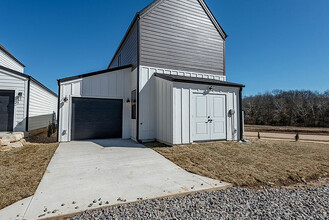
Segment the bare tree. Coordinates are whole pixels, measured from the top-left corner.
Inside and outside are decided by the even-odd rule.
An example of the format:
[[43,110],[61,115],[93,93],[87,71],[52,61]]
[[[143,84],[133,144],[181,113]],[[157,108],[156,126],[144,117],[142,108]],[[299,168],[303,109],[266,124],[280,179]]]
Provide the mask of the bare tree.
[[276,90],[270,93],[261,94],[254,96],[245,97],[243,101],[243,108],[245,112],[245,120],[247,124],[271,125],[290,126],[312,126],[329,127],[329,90],[321,94],[321,93],[309,91],[286,91]]

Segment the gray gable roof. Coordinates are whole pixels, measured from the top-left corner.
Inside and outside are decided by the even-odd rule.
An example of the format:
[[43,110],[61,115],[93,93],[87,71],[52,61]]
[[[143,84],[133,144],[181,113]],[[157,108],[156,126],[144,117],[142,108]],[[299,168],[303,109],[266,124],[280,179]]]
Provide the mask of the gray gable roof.
[[25,65],[23,64],[14,56],[2,45],[0,43],[0,50],[1,50],[14,60],[23,67],[25,67]]

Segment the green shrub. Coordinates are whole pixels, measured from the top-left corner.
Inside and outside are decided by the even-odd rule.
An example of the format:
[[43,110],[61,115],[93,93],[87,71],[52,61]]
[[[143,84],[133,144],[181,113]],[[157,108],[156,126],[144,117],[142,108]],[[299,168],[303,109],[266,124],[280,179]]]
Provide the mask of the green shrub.
[[51,124],[52,128],[52,133],[55,133],[57,129],[55,123],[53,123]]
[[52,124],[50,124],[48,125],[47,136],[50,137],[51,137],[52,133]]

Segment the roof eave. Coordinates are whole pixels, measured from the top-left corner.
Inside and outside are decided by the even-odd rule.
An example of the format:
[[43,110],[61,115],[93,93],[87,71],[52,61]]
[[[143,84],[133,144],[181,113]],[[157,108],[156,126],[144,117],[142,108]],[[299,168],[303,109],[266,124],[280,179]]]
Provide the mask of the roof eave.
[[195,77],[187,77],[183,79],[183,77],[181,78],[175,78],[175,76],[170,75],[166,75],[159,73],[155,73],[154,75],[162,79],[174,82],[189,83],[194,84],[198,84],[211,85],[229,87],[243,88],[246,86],[241,84],[240,84],[221,81],[217,80],[211,81],[201,81],[203,80]]
[[199,0],[199,1],[203,7],[206,12],[207,10],[207,13],[210,18],[223,38],[225,40],[228,36],[224,30],[221,26],[220,24],[209,8],[207,4],[204,0]]
[[82,74],[70,77],[63,78],[61,79],[57,79],[57,80],[59,84],[64,82],[68,82],[71,81],[88,77],[102,74],[107,73],[124,69],[131,68],[132,68],[132,64],[128,65],[127,65],[114,68],[102,70],[94,72],[86,73],[87,74]]
[[0,43],[0,49],[15,61],[20,65],[25,68],[26,66],[22,63],[13,55],[2,45]]
[[57,97],[57,94],[55,93],[47,87],[33,77],[24,73],[19,72],[8,68],[3,66],[0,66],[0,70],[1,69],[5,71],[9,72],[18,76],[24,77],[25,78],[34,82],[46,90],[50,93]]

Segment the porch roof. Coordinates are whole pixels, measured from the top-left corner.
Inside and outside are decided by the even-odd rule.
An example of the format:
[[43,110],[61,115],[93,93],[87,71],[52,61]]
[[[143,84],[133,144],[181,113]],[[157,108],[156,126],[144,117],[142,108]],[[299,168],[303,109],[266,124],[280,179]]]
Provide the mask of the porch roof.
[[189,77],[185,76],[171,75],[160,73],[154,73],[155,76],[169,81],[186,83],[201,84],[212,85],[230,87],[237,87],[241,88],[245,87],[245,85],[236,83],[234,83],[223,81],[218,80],[201,78],[195,77]]

